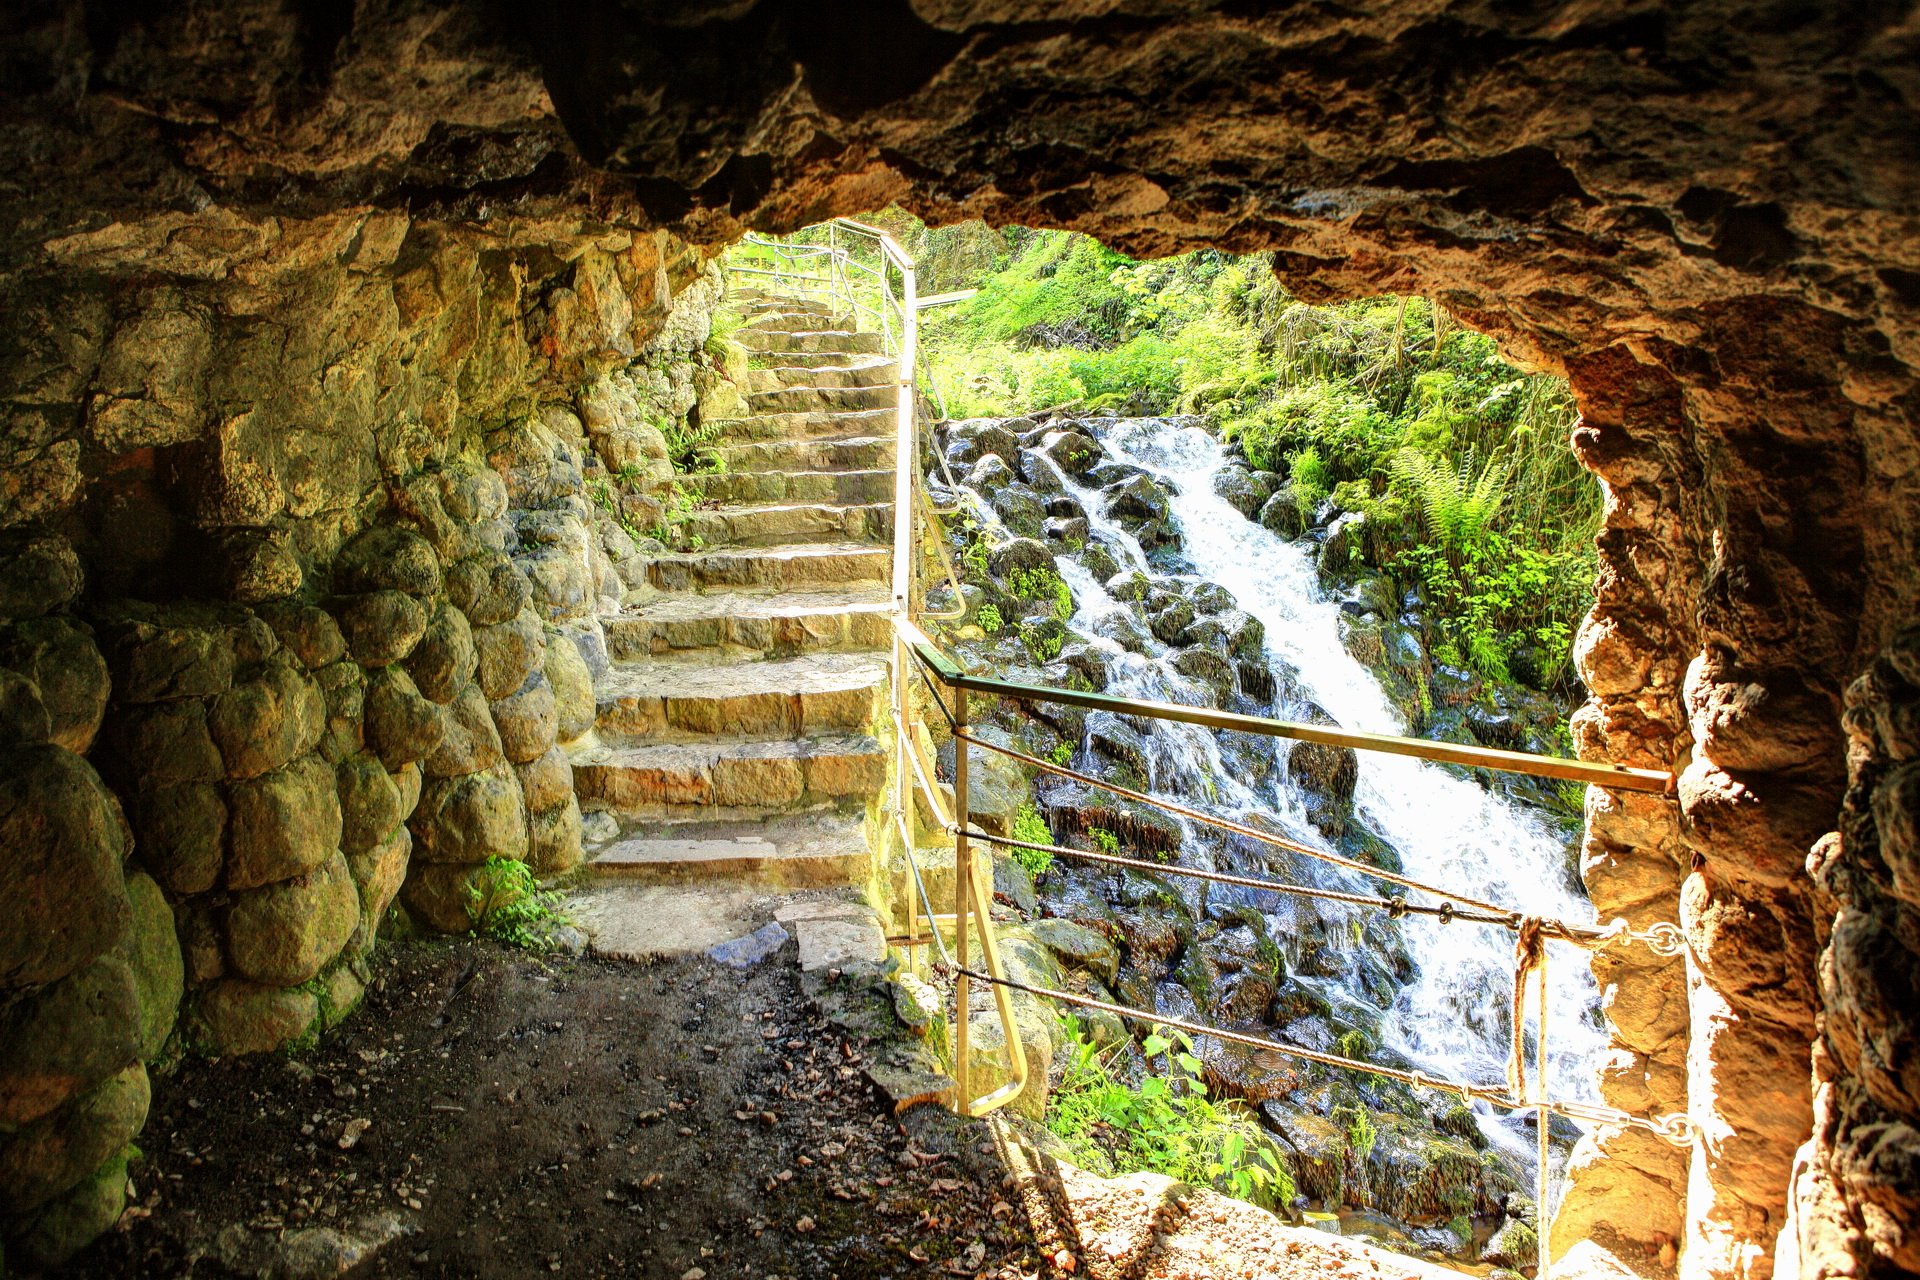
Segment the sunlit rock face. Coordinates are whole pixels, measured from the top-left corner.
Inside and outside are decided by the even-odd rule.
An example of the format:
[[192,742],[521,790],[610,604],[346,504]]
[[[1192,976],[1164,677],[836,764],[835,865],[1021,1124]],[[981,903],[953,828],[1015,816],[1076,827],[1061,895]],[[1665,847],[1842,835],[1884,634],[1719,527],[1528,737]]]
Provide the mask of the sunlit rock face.
[[[645,376],[647,346],[701,270],[697,245],[900,202],[926,215],[1076,227],[1141,255],[1201,246],[1274,250],[1284,280],[1308,300],[1392,289],[1427,293],[1531,362],[1567,373],[1586,415],[1574,445],[1609,488],[1599,601],[1578,650],[1594,698],[1575,726],[1581,753],[1679,771],[1673,801],[1594,795],[1584,865],[1603,913],[1683,922],[1692,948],[1684,964],[1623,952],[1598,961],[1616,1041],[1604,1087],[1618,1105],[1651,1112],[1690,1104],[1710,1140],[1687,1157],[1633,1134],[1597,1133],[1583,1153],[1556,1238],[1600,1235],[1636,1263],[1677,1244],[1685,1273],[1765,1276],[1794,1189],[1787,1264],[1810,1276],[1914,1269],[1919,1101],[1895,1064],[1920,1061],[1909,1016],[1916,903],[1900,854],[1912,826],[1899,631],[1915,607],[1920,294],[1913,27],[1876,6],[1423,3],[1334,8],[1101,3],[580,3],[517,26],[490,6],[213,4],[144,9],[18,4],[3,16],[0,376],[0,524],[50,529],[72,547],[87,588],[11,618],[87,618],[126,597],[217,599],[249,611],[277,599],[345,596],[329,580],[338,549],[369,524],[430,534],[433,517],[405,504],[408,478],[470,462],[504,478],[519,511],[566,508],[570,481],[540,460],[568,447],[657,462],[614,407],[676,392]],[[11,987],[82,971],[127,934],[127,909],[107,904],[86,940],[35,950],[0,978]],[[462,663],[450,562],[438,590],[417,595],[429,676],[457,707]],[[18,737],[76,753],[93,741],[84,681],[10,720]],[[578,533],[556,518],[523,575],[559,600],[578,595],[561,562]],[[511,703],[519,755],[540,744]],[[73,821],[111,853],[110,823]],[[72,1080],[118,1069],[124,1045]],[[335,660],[384,672],[374,651]]]

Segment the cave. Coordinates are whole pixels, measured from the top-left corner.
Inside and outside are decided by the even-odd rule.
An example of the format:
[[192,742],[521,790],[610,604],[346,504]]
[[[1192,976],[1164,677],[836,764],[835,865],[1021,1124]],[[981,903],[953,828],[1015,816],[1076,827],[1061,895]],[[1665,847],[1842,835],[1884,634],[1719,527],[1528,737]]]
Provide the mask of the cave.
[[[1676,1256],[1682,1277],[1887,1276],[1920,1273],[1920,957],[1920,524],[1920,182],[1913,18],[1897,5],[1540,3],[1280,7],[1188,4],[587,0],[554,17],[480,3],[29,3],[5,14],[0,479],[0,826],[20,851],[0,864],[11,920],[0,937],[0,1133],[18,1136],[170,1035],[182,985],[197,989],[194,1032],[220,1053],[275,1048],[353,1000],[351,973],[317,964],[355,945],[356,896],[463,928],[451,887],[476,850],[505,843],[549,870],[578,859],[580,808],[553,771],[553,693],[585,674],[540,628],[589,631],[594,596],[559,508],[519,571],[498,540],[506,511],[541,509],[585,442],[643,473],[663,465],[659,440],[628,426],[635,402],[687,400],[657,358],[691,343],[675,316],[718,288],[713,256],[749,230],[778,232],[895,203],[934,224],[965,218],[1083,231],[1130,255],[1269,250],[1285,287],[1308,301],[1390,292],[1428,296],[1527,366],[1565,375],[1582,412],[1572,447],[1607,486],[1598,601],[1576,644],[1590,700],[1573,725],[1582,757],[1674,771],[1673,797],[1590,792],[1582,870],[1603,915],[1683,924],[1684,958],[1596,961],[1613,1038],[1603,1093],[1628,1111],[1689,1111],[1702,1132],[1689,1157],[1631,1130],[1590,1135],[1553,1231],[1570,1261]],[[425,703],[518,729],[511,762],[411,772]],[[300,919],[222,960],[195,834],[227,827],[226,885],[264,919]],[[326,770],[349,758],[380,763],[332,804]],[[112,1036],[71,1035],[81,1009],[111,1008]],[[397,841],[392,811],[435,812]],[[151,943],[178,923],[172,971]]]

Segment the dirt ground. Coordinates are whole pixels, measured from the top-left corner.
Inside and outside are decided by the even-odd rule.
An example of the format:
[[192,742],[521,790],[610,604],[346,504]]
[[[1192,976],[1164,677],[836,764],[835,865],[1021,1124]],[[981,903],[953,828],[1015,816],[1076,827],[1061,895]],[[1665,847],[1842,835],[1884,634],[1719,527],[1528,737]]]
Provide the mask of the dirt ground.
[[1004,1119],[964,1126],[939,1106],[918,1106],[897,1119],[863,1074],[863,1045],[817,1014],[803,994],[791,944],[753,968],[735,971],[701,957],[645,963],[593,959],[542,960],[483,941],[406,942],[384,952],[364,1007],[315,1050],[300,1056],[189,1063],[155,1081],[153,1107],[133,1176],[136,1200],[122,1221],[59,1274],[96,1280],[157,1277],[658,1277],[668,1280],[879,1280],[884,1277],[970,1276],[991,1280],[1321,1280],[1444,1280],[1453,1273],[1280,1222],[1254,1207],[1145,1173],[1108,1181],[1048,1158],[1030,1128]]
[[860,1049],[809,1012],[787,954],[740,972],[697,958],[644,965],[588,959],[541,961],[482,941],[404,944],[387,953],[363,1008],[315,1051],[300,1058],[193,1063],[159,1080],[134,1179],[138,1208],[63,1273],[77,1277],[300,1275],[515,1277],[880,1277],[937,1274],[1031,1275],[1043,1264],[980,1129],[963,1143],[944,1110],[921,1106],[897,1121],[862,1076]]

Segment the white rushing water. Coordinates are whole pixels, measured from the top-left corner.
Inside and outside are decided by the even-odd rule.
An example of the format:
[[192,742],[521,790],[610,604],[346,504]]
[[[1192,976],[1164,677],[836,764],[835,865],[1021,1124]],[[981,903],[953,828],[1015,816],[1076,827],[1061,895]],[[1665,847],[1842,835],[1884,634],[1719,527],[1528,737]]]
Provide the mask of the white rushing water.
[[[1373,675],[1347,652],[1341,640],[1338,605],[1321,590],[1309,547],[1287,541],[1244,517],[1215,493],[1211,479],[1227,460],[1219,442],[1203,430],[1160,419],[1123,419],[1098,428],[1110,458],[1139,466],[1165,483],[1186,556],[1200,577],[1230,590],[1241,608],[1264,623],[1266,648],[1276,670],[1292,668],[1303,693],[1348,728],[1392,734],[1407,732]],[[1418,760],[1362,751],[1355,806],[1367,824],[1397,850],[1407,875],[1527,913],[1591,922],[1592,907],[1564,886],[1565,839],[1549,821],[1475,784]],[[1502,1081],[1508,1049],[1503,1032],[1512,984],[1512,935],[1504,929],[1409,918],[1402,927],[1419,970],[1385,1020],[1385,1043],[1427,1070],[1454,1079]],[[1596,1018],[1597,994],[1581,953],[1554,944],[1549,969],[1552,998],[1550,1078],[1556,1097],[1596,1100],[1594,1068],[1606,1043]],[[1282,816],[1291,833],[1325,846],[1304,820],[1301,800],[1280,770],[1262,795],[1223,767],[1211,733],[1157,722],[1148,747],[1171,766],[1168,777],[1197,771],[1214,779],[1213,796],[1181,796],[1228,812],[1256,807]],[[1129,695],[1183,701],[1184,680],[1157,659],[1161,646],[1137,655],[1103,642],[1116,659],[1111,690]],[[1118,605],[1077,561],[1058,561],[1077,599],[1076,632],[1100,634]],[[1100,495],[1061,478],[1087,508],[1094,533],[1132,569],[1146,566],[1138,542],[1100,513]],[[1505,1145],[1521,1146],[1516,1126],[1490,1126]]]

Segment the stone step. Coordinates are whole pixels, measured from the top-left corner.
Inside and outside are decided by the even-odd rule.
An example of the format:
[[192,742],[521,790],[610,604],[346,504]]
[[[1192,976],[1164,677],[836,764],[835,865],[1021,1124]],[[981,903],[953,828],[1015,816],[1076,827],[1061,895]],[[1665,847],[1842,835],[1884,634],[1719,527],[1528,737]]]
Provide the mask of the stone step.
[[820,367],[801,364],[780,364],[748,369],[747,389],[751,394],[811,386],[826,388],[868,388],[894,385],[898,381],[897,362],[890,358],[865,358],[861,362],[835,367]]
[[597,704],[596,727],[603,744],[686,741],[705,736],[739,739],[769,739],[861,731],[872,723],[886,697],[889,665],[883,657],[856,653],[818,653],[760,661],[725,660],[718,652],[618,663],[594,682]]
[[678,476],[679,485],[703,499],[733,505],[818,502],[851,505],[892,500],[895,477],[891,468],[815,471],[736,471]]
[[757,548],[723,549],[660,555],[647,564],[649,583],[662,591],[685,591],[708,588],[745,587],[798,588],[836,584],[885,582],[891,575],[891,548],[870,544],[811,543]]
[[605,810],[631,820],[672,820],[692,817],[741,818],[868,800],[883,789],[886,779],[886,751],[869,735],[843,734],[774,741],[715,740],[616,747],[593,746],[571,750],[575,791],[585,808]]
[[[722,879],[766,889],[779,889],[858,884],[865,879],[869,858],[860,822],[856,817],[834,814],[777,816],[755,822],[700,821],[652,825],[645,832],[625,834],[601,847],[587,865],[596,879],[635,881]],[[845,905],[824,903],[793,911],[794,921],[847,917],[851,910]]]
[[725,471],[856,471],[891,468],[895,453],[895,438],[890,435],[751,441],[717,445],[712,449],[722,460]]
[[853,353],[880,354],[884,349],[884,340],[881,334],[854,332],[842,329],[825,328],[805,331],[782,331],[743,328],[732,335],[740,345],[752,351],[779,353]]
[[814,504],[732,506],[697,510],[688,516],[687,529],[712,547],[750,547],[825,541],[883,543],[892,537],[892,503],[850,505]]
[[618,661],[675,651],[732,648],[772,654],[884,648],[890,643],[892,598],[885,586],[841,591],[765,593],[723,592],[703,595],[684,593],[665,596],[617,616],[601,618],[610,653]]
[[764,414],[743,418],[721,420],[718,425],[719,439],[728,440],[796,439],[855,434],[887,435],[895,431],[897,416],[894,406],[874,409],[830,412],[812,411]]
[[897,403],[897,388],[890,384],[875,386],[832,386],[810,385],[785,386],[770,390],[750,390],[745,397],[750,408],[757,413],[826,411],[833,412],[891,407]]
[[773,350],[759,353],[760,368],[771,367],[826,369],[844,368],[872,358],[869,354],[837,351],[805,352]]
[[776,333],[809,332],[845,328],[854,322],[851,316],[822,308],[804,307],[783,303],[759,310],[742,325],[742,330]]

